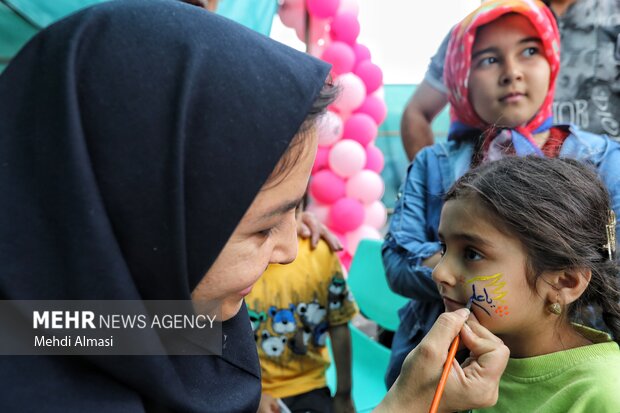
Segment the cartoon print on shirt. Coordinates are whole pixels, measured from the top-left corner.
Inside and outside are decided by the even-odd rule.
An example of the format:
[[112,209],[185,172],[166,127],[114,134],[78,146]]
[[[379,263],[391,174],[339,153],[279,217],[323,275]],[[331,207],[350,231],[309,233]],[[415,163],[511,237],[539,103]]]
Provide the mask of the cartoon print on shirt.
[[348,292],[346,288],[346,283],[344,279],[341,274],[336,274],[338,275],[333,276],[328,288],[328,292],[329,310],[337,310],[341,308],[344,300],[348,298]]
[[272,328],[275,333],[282,334],[291,333],[296,330],[296,323],[294,314],[295,308],[295,304],[290,304],[288,308],[279,309],[275,306],[271,306],[268,311],[269,316],[272,318]]
[[326,341],[328,336],[329,323],[325,321],[316,326],[313,332],[313,342],[314,346],[319,347],[323,347],[326,345]]
[[265,312],[263,311],[259,312],[253,311],[255,310],[248,309],[248,312],[252,329],[252,330],[254,334],[255,341],[258,341],[258,336],[257,332],[260,326],[263,322],[267,320],[267,316]]
[[288,340],[286,336],[271,336],[268,330],[264,329],[261,334],[262,340],[261,346],[264,352],[269,356],[275,357],[279,357],[283,352],[285,348],[286,344]]

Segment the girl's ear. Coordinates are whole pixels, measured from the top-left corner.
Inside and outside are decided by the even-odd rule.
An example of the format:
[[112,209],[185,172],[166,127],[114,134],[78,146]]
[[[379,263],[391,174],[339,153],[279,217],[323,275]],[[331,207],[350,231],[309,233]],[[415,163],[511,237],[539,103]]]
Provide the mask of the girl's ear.
[[539,284],[539,294],[550,303],[558,303],[563,307],[576,301],[584,292],[589,284],[592,274],[591,269],[587,268],[572,268],[566,270],[550,272],[544,274],[540,277],[544,282]]

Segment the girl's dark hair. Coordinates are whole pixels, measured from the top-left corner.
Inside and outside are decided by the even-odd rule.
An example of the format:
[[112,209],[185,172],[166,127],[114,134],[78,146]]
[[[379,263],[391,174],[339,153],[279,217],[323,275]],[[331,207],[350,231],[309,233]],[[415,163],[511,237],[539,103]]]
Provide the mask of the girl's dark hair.
[[304,121],[284,154],[277,164],[266,183],[267,186],[274,185],[284,178],[287,174],[299,160],[303,153],[304,145],[301,145],[306,137],[306,133],[314,127],[321,116],[326,113],[328,106],[335,101],[339,92],[339,88],[332,81],[330,76],[326,81],[318,96],[311,107]]
[[590,283],[580,298],[568,307],[568,315],[571,320],[579,321],[579,315],[590,305],[601,309],[603,320],[617,342],[620,338],[620,296],[618,284],[619,268],[616,261],[610,258],[605,246],[608,242],[606,227],[609,223],[610,211],[610,200],[607,190],[596,174],[588,167],[574,160],[510,156],[498,161],[488,163],[470,171],[455,183],[445,196],[445,200],[474,197],[491,212],[491,218],[502,232],[518,237],[527,252],[526,268],[530,285],[534,286],[537,279],[543,272],[582,268],[591,269],[592,275]]

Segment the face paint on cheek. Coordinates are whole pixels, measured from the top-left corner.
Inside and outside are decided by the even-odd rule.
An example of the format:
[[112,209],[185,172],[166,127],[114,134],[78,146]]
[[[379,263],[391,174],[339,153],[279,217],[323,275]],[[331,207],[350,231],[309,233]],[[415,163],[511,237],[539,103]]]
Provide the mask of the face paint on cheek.
[[[505,304],[504,298],[507,294],[503,289],[506,283],[502,281],[503,274],[499,273],[490,276],[482,276],[474,277],[466,281],[468,284],[472,284],[472,294],[470,298],[472,305],[482,309],[490,318],[492,310],[500,317],[509,315],[508,306],[499,304]],[[475,284],[477,281],[483,284],[482,289],[480,285]],[[486,307],[490,307],[490,311]]]

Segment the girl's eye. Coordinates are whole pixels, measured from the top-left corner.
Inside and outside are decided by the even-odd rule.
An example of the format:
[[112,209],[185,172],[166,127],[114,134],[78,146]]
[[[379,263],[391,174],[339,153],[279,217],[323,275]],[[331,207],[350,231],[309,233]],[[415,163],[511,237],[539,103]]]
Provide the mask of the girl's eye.
[[465,251],[465,258],[470,261],[477,261],[483,259],[483,257],[481,254],[474,250],[470,248],[467,248]]
[[445,255],[446,251],[446,244],[442,242],[440,242],[440,255],[443,256]]
[[539,54],[539,49],[536,47],[528,47],[530,48],[526,48],[523,53],[526,56],[532,56],[538,54]]
[[480,67],[484,67],[498,62],[498,60],[497,58],[493,56],[490,56],[479,60],[478,65]]

